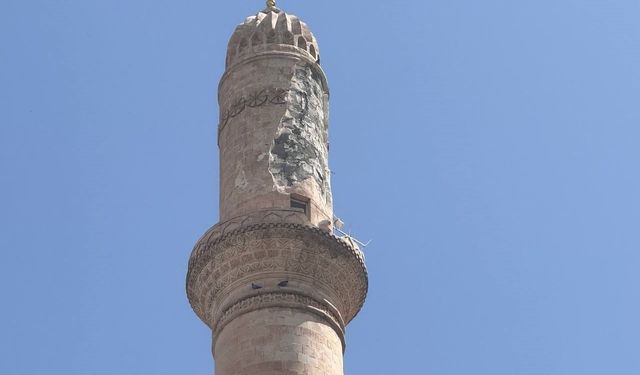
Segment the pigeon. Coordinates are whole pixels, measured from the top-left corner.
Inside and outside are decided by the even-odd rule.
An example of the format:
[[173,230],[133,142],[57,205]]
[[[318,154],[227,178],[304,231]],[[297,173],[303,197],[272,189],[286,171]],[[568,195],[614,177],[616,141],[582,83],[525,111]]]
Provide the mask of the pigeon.
[[252,289],[257,290],[257,289],[261,289],[263,287],[257,284],[253,283],[251,285]]
[[288,280],[284,280],[286,281],[280,281],[282,282],[278,283],[278,287],[284,287],[288,286]]

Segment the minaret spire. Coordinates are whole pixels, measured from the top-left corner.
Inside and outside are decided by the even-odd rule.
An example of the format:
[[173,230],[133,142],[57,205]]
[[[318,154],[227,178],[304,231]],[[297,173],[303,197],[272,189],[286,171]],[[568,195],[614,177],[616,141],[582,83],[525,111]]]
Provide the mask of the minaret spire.
[[276,7],[276,1],[274,0],[267,0],[266,2],[268,10],[269,9],[275,9]]

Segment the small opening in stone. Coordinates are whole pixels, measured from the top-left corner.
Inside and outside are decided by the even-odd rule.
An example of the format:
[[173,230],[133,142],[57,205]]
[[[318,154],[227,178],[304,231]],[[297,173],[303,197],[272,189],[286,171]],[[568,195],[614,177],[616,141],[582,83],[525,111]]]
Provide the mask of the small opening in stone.
[[303,213],[307,216],[309,216],[310,212],[309,211],[309,206],[310,200],[307,198],[303,196],[297,195],[291,195],[290,203],[290,207],[293,209]]
[[264,37],[259,32],[255,32],[253,36],[251,41],[252,45],[254,48],[263,46],[264,42]]
[[307,50],[307,43],[304,37],[302,36],[301,35],[298,39],[298,47],[302,49]]
[[282,35],[282,42],[283,44],[294,45],[294,36],[292,33],[288,32],[287,32]]
[[249,45],[249,41],[245,38],[243,38],[240,43],[238,47],[238,53],[242,53],[247,49]]
[[272,44],[276,43],[276,36],[275,31],[272,30],[268,32],[267,37],[267,44]]
[[312,43],[309,47],[309,51],[313,58],[315,59],[316,57],[316,52],[315,48],[313,44]]

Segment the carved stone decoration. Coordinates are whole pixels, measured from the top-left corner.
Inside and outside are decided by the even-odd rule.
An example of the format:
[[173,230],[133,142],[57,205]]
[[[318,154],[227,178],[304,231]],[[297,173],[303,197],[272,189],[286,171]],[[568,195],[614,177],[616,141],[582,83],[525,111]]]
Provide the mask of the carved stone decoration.
[[265,277],[277,275],[284,279],[313,280],[313,288],[302,286],[288,290],[318,301],[326,300],[329,305],[334,306],[336,312],[327,314],[342,328],[356,315],[363,305],[368,288],[367,273],[361,251],[337,237],[318,228],[289,222],[262,223],[242,226],[230,231],[220,231],[214,230],[202,237],[193,250],[187,277],[187,292],[194,311],[213,329],[221,324],[221,320],[235,303],[250,296],[253,291],[249,286],[255,281]]
[[248,107],[251,108],[257,108],[267,104],[280,105],[286,104],[286,98],[289,91],[288,89],[277,88],[275,89],[263,89],[252,93],[247,96],[242,96],[234,100],[229,108],[223,112],[219,128],[219,132],[227,125],[230,120],[239,115]]
[[219,333],[232,320],[238,316],[244,314],[261,309],[273,307],[279,307],[301,309],[311,312],[327,320],[338,335],[345,347],[344,336],[345,325],[336,309],[325,303],[318,301],[312,297],[299,293],[287,292],[266,292],[247,297],[238,301],[224,310],[219,319],[213,328],[213,332]]
[[249,97],[247,101],[246,99],[246,103],[250,108],[254,108],[259,107],[263,105],[268,101],[269,101],[269,94],[265,91],[267,90],[262,90],[249,95]]
[[313,62],[319,64],[320,60],[319,47],[315,38],[305,23],[295,16],[278,10],[268,9],[248,18],[245,22],[237,27],[228,45],[228,51],[226,61],[227,68],[239,63],[256,53],[279,51],[288,51],[307,56]]
[[286,104],[286,97],[289,91],[290,90],[284,89],[275,89],[273,95],[269,101],[271,104],[275,104],[280,105]]

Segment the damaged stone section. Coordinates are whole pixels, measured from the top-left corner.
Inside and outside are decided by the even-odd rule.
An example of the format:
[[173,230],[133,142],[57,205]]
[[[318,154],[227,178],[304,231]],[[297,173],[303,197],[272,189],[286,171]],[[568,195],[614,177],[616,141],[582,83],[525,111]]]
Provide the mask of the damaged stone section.
[[314,178],[321,189],[322,196],[328,200],[330,192],[327,149],[328,125],[327,103],[322,86],[322,82],[310,65],[294,65],[292,78],[287,100],[287,109],[280,123],[274,140],[271,147],[269,168],[272,175],[277,189],[282,190],[287,187],[291,187],[309,178]]

